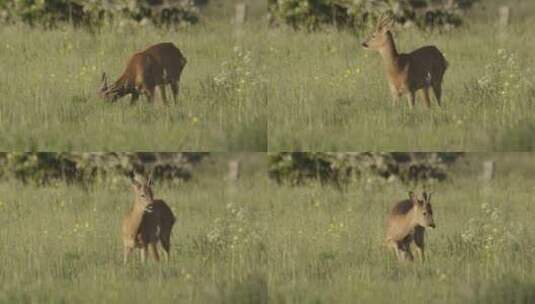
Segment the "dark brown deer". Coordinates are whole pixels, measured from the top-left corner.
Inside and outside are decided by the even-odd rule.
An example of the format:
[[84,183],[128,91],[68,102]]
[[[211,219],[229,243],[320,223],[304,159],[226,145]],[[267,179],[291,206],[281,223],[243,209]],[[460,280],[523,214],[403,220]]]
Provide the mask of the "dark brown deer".
[[397,258],[401,261],[408,260],[412,261],[413,257],[410,246],[413,241],[416,246],[417,252],[420,259],[424,261],[424,241],[425,227],[436,228],[434,220],[432,207],[430,201],[432,195],[425,192],[422,192],[423,200],[419,200],[414,192],[409,192],[409,199],[398,202],[390,212],[387,221],[387,234],[386,241],[387,245],[395,250]]
[[179,84],[182,72],[187,62],[185,58],[177,47],[172,43],[159,43],[148,48],[131,56],[123,73],[112,85],[108,86],[108,80],[105,72],[102,76],[102,82],[99,94],[103,99],[113,102],[126,95],[131,94],[131,103],[137,101],[140,95],[145,95],[149,102],[153,102],[156,88],[158,87],[161,93],[162,101],[167,104],[166,90],[165,86],[170,85],[175,103],[179,92]]
[[442,80],[448,66],[447,61],[439,49],[434,46],[425,46],[407,54],[402,53],[398,53],[390,29],[394,22],[392,18],[386,17],[381,17],[374,32],[362,45],[364,48],[378,51],[381,55],[386,68],[387,77],[394,103],[397,104],[401,96],[408,95],[409,106],[414,106],[417,90],[423,90],[425,103],[429,108],[431,104],[429,93],[431,87],[439,105],[441,105],[442,89]]
[[164,254],[167,260],[169,259],[171,230],[176,220],[174,215],[168,205],[162,200],[154,199],[151,184],[151,178],[146,182],[139,182],[134,175],[132,182],[132,186],[135,196],[134,203],[128,214],[124,217],[122,225],[122,235],[124,250],[124,263],[126,264],[130,255],[135,248],[142,249],[141,259],[144,263],[150,249],[152,255],[155,260],[159,261],[159,255],[157,246],[159,241],[164,250]]

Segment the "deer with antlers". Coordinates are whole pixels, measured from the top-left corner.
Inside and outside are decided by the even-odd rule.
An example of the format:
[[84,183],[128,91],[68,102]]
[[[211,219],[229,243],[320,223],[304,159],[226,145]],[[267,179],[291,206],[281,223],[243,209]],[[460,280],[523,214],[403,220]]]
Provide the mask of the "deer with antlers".
[[126,95],[131,94],[131,103],[137,101],[140,95],[145,95],[150,103],[154,100],[155,90],[159,88],[163,102],[167,104],[166,90],[165,86],[170,85],[173,94],[173,98],[175,102],[179,93],[179,84],[182,72],[187,62],[185,58],[177,47],[172,42],[156,44],[146,49],[131,56],[122,75],[111,85],[108,85],[108,81],[106,73],[102,73],[102,82],[99,95],[107,101],[113,102]]
[[167,260],[169,259],[170,243],[171,231],[176,219],[173,213],[167,204],[162,200],[153,198],[152,185],[152,177],[145,181],[143,177],[134,174],[132,177],[132,188],[135,196],[134,203],[131,209],[123,219],[122,228],[122,235],[124,250],[124,263],[126,264],[130,255],[136,247],[142,249],[141,256],[142,261],[144,263],[150,249],[150,252],[155,260],[159,262],[159,256],[157,244],[160,243],[164,250],[164,254]]
[[431,204],[431,193],[423,192],[420,200],[412,190],[409,194],[409,199],[403,200],[395,204],[388,216],[387,221],[387,235],[386,242],[387,246],[394,249],[399,260],[401,261],[414,260],[410,247],[413,242],[416,247],[417,254],[422,262],[424,259],[424,237],[426,228],[436,228],[433,216],[433,210]]
[[382,15],[379,20],[376,28],[372,35],[361,44],[366,49],[378,51],[381,55],[386,68],[386,73],[394,103],[397,104],[401,96],[408,95],[409,106],[414,106],[417,91],[422,90],[425,103],[429,108],[431,105],[429,90],[432,89],[437,100],[439,107],[441,105],[442,89],[442,82],[448,63],[443,55],[437,47],[433,46],[425,46],[413,51],[409,53],[398,53],[392,34],[390,30],[394,23],[394,18]]

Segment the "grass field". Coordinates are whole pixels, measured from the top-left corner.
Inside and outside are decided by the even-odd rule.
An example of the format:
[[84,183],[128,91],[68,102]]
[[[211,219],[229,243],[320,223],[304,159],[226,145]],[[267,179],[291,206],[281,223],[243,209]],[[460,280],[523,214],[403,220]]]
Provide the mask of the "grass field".
[[[396,107],[392,106],[379,54],[364,51],[359,45],[366,33],[353,34],[326,29],[315,33],[297,32],[283,28],[268,29],[263,20],[262,7],[257,0],[250,21],[240,32],[228,23],[233,7],[221,3],[211,6],[208,14],[225,16],[204,21],[199,25],[179,31],[166,31],[147,26],[111,25],[94,34],[69,27],[48,31],[20,26],[8,26],[0,28],[0,70],[0,95],[0,146],[1,150],[94,151],[166,150],[179,151],[288,151],[293,150],[336,151],[389,150],[404,151],[449,150],[472,151],[533,150],[535,125],[533,116],[535,92],[533,66],[535,62],[531,29],[535,23],[535,5],[527,1],[486,1],[484,10],[477,10],[466,18],[466,26],[447,32],[423,32],[412,29],[396,30],[395,37],[399,51],[408,51],[426,44],[435,44],[444,52],[450,64],[445,78],[443,107],[426,110],[420,101],[414,110],[409,110],[405,101]],[[166,108],[154,107],[143,101],[131,107],[128,100],[108,105],[96,97],[102,70],[114,78],[120,74],[129,55],[153,43],[172,40],[182,49],[188,60],[183,77],[180,101]],[[497,8],[502,3],[513,5],[513,20],[506,32],[500,34],[495,24]]]
[[[484,1],[486,9],[466,17],[466,26],[449,32],[425,32],[408,29],[395,29],[394,36],[399,52],[407,52],[428,44],[435,45],[443,51],[450,64],[445,76],[443,106],[439,109],[435,102],[431,111],[427,110],[422,99],[418,100],[416,109],[410,111],[405,98],[397,107],[392,104],[380,54],[362,49],[360,43],[370,33],[360,33],[356,36],[348,33],[329,31],[310,34],[282,30],[269,32],[270,55],[264,61],[277,74],[273,79],[268,108],[269,118],[269,150],[274,151],[360,151],[364,150],[383,151],[453,151],[526,151],[535,148],[532,134],[535,124],[533,116],[535,93],[533,67],[535,60],[532,50],[535,46],[531,30],[535,22],[535,5],[528,1]],[[511,4],[514,17],[509,29],[501,35],[496,25],[498,4]]]
[[[405,197],[408,187],[395,183],[384,185],[355,182],[343,192],[315,184],[293,188],[271,184],[266,178],[264,155],[245,155],[243,178],[233,187],[221,181],[227,155],[216,156],[197,171],[192,183],[156,184],[155,194],[170,204],[178,219],[172,238],[172,260],[170,264],[122,265],[119,231],[121,218],[131,204],[132,196],[127,183],[120,179],[110,185],[84,188],[62,184],[39,187],[8,181],[0,182],[0,264],[0,303],[92,303],[96,302],[135,303],[279,303],[531,303],[535,300],[535,225],[532,220],[534,188],[531,181],[534,177],[534,154],[482,154],[468,155],[452,169],[450,182],[427,185],[434,193],[434,209],[437,229],[427,232],[427,262],[399,265],[383,246],[385,215],[394,202]],[[496,159],[496,178],[486,186],[479,182],[480,160]]]
[[[265,151],[267,147],[266,86],[259,82],[254,84],[244,75],[258,65],[262,38],[254,35],[255,27],[248,28],[241,36],[237,36],[230,25],[221,23],[204,25],[181,31],[165,31],[148,27],[110,27],[94,35],[82,30],[69,28],[47,31],[19,26],[1,28],[0,61],[0,91],[2,95],[0,106],[0,146],[1,150],[92,151],[125,151],[140,150],[165,151]],[[173,41],[187,57],[188,63],[184,71],[179,101],[167,107],[151,106],[143,99],[134,106],[130,106],[128,98],[109,105],[97,97],[101,75],[104,70],[114,79],[122,73],[127,59],[136,51],[160,41]],[[239,64],[243,69],[238,72],[232,68]]]

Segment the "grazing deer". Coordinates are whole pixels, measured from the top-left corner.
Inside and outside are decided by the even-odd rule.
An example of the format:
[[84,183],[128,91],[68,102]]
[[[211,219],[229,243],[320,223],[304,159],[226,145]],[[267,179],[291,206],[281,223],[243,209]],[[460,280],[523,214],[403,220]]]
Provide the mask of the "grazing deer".
[[154,199],[151,187],[151,177],[146,183],[137,181],[135,177],[132,180],[132,185],[135,196],[134,203],[128,214],[124,217],[122,225],[122,234],[124,249],[124,263],[126,264],[129,256],[135,248],[142,248],[141,261],[145,261],[149,248],[155,260],[159,261],[159,256],[157,246],[159,241],[164,249],[164,254],[167,260],[169,259],[170,241],[171,231],[176,219],[168,205],[162,200]]
[[424,100],[429,108],[431,105],[429,93],[431,87],[439,105],[441,105],[442,87],[442,82],[445,71],[447,70],[448,64],[442,53],[434,46],[425,46],[407,54],[402,53],[398,53],[390,29],[394,22],[392,18],[381,17],[374,32],[362,45],[365,49],[369,49],[377,51],[381,54],[385,65],[391,93],[393,98],[393,102],[397,104],[401,96],[407,95],[409,104],[412,107],[415,103],[415,98],[416,91],[422,89],[424,94]]
[[103,99],[113,102],[126,95],[131,94],[131,103],[135,103],[141,94],[145,95],[150,103],[153,101],[156,87],[159,87],[163,102],[167,103],[166,91],[165,87],[168,83],[171,87],[175,103],[179,92],[179,85],[181,74],[187,62],[185,58],[177,47],[172,43],[159,43],[133,55],[129,60],[123,74],[109,87],[106,72],[102,76],[102,82],[99,94]]
[[399,260],[402,261],[407,259],[411,261],[414,259],[410,248],[412,241],[416,245],[417,253],[420,259],[424,262],[424,240],[425,228],[430,227],[435,229],[432,207],[430,202],[431,198],[431,193],[422,192],[423,200],[419,200],[413,192],[409,192],[409,199],[400,202],[396,204],[389,214],[387,221],[387,235],[386,242],[388,246],[394,249]]

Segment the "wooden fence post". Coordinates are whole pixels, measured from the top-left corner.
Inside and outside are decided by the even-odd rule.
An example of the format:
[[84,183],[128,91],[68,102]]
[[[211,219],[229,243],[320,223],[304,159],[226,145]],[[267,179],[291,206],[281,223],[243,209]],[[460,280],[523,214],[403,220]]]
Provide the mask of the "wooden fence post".
[[239,26],[244,24],[247,20],[247,5],[244,3],[237,3],[235,7],[235,14],[234,23]]
[[238,160],[230,160],[228,163],[228,169],[227,180],[231,182],[235,182],[239,179],[240,175],[240,161]]
[[511,10],[509,6],[501,6],[499,9],[499,27],[502,29],[506,28],[509,24],[510,22],[510,18]]

